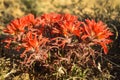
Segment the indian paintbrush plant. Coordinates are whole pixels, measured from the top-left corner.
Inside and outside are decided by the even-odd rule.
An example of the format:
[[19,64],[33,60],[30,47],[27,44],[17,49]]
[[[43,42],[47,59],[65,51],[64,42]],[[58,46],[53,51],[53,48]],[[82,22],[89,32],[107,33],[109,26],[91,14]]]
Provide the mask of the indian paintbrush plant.
[[[97,21],[93,20],[85,19],[85,21],[79,21],[77,16],[68,14],[66,14],[48,13],[50,14],[44,14],[39,17],[35,18],[33,14],[29,14],[25,16],[11,21],[4,30],[4,32],[7,36],[2,42],[6,44],[4,48],[8,48],[13,44],[17,45],[15,47],[16,51],[20,51],[22,48],[22,52],[19,57],[23,59],[22,64],[29,66],[36,62],[39,62],[39,64],[48,69],[54,73],[58,67],[59,66],[58,72],[61,74],[57,76],[59,76],[66,73],[70,74],[70,72],[74,63],[78,66],[82,66],[83,67],[88,66],[92,66],[96,67],[96,60],[98,55],[102,53],[104,53],[103,55],[108,53],[108,46],[112,41],[110,38],[113,34],[107,26],[106,24],[101,21],[95,22]],[[94,46],[97,47],[101,47],[100,49],[104,51],[102,52],[94,48]]]

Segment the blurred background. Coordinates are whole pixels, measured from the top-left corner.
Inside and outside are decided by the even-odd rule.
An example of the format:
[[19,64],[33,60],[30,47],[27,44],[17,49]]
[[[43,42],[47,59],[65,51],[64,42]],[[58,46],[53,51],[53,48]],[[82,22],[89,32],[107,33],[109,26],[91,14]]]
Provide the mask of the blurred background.
[[[79,17],[79,20],[83,20],[82,21],[87,18],[91,19],[95,19],[97,21],[101,20],[102,21],[108,25],[114,34],[113,38],[112,36],[113,42],[113,43],[110,48],[109,54],[107,55],[107,59],[111,62],[113,63],[113,68],[111,71],[113,72],[112,75],[116,76],[118,80],[118,78],[120,74],[120,54],[120,0],[0,0],[0,32],[2,32],[3,28],[12,20],[16,18],[17,18],[21,17],[30,13],[34,14],[35,16],[39,16],[45,13],[55,12],[56,13],[69,13],[75,15]],[[5,66],[9,64],[5,62],[8,61],[9,63],[9,60],[4,58],[0,56],[0,61],[2,62],[0,65],[0,79],[2,80],[1,75],[3,75],[10,71],[12,69],[10,68],[3,69],[3,67],[7,67]],[[23,79],[26,80],[30,80],[28,79]],[[18,79],[13,79],[16,80]]]
[[117,8],[119,8],[120,4],[120,0],[90,0],[92,1],[88,0],[0,0],[0,25],[2,25],[6,24],[11,20],[15,18],[16,18],[20,17],[29,13],[32,13],[37,16],[42,14],[45,13],[55,12],[58,13],[69,13],[79,16],[81,18],[85,17],[88,18],[94,18],[99,16],[100,18],[107,17],[105,18],[115,19],[117,17],[118,19],[118,14],[120,14]]

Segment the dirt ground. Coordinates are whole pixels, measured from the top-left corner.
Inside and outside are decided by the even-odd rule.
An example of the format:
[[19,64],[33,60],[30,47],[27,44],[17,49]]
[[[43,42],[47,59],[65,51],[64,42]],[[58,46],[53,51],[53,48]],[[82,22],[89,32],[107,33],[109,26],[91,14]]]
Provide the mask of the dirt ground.
[[[3,30],[10,21],[16,18],[18,18],[30,13],[34,14],[35,16],[39,16],[43,14],[44,13],[56,12],[57,13],[69,13],[78,16],[80,20],[83,20],[87,18],[91,19],[95,19],[97,21],[101,20],[105,22],[112,30],[114,34],[113,38],[112,36],[113,42],[110,46],[109,52],[108,55],[105,56],[105,62],[108,64],[106,68],[104,64],[105,69],[107,68],[109,69],[105,70],[106,72],[101,73],[104,75],[105,75],[104,77],[108,76],[111,77],[112,75],[112,78],[106,78],[108,79],[102,78],[104,79],[99,78],[102,76],[98,75],[96,75],[98,76],[91,79],[98,80],[119,80],[120,78],[120,36],[120,0],[90,0],[92,1],[88,0],[0,0],[0,35],[2,35],[3,34]],[[20,53],[17,53],[14,51],[7,50],[3,48],[3,44],[1,43],[2,37],[0,36],[0,80],[38,80],[40,79],[36,79],[33,72],[34,72],[32,68],[28,69],[24,68],[24,66],[19,64],[20,59],[19,56]],[[29,71],[31,71],[31,75],[30,73]],[[106,73],[107,71],[107,74],[103,74]],[[85,79],[80,79],[83,80]],[[52,80],[51,78],[50,80]],[[72,80],[71,78],[70,80]],[[85,80],[87,80],[86,78]],[[24,72],[25,71],[27,72]]]

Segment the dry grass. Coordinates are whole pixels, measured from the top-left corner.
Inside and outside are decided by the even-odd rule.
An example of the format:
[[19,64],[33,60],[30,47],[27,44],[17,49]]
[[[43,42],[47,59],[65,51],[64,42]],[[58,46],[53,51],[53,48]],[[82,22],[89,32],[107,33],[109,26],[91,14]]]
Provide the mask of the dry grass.
[[[12,19],[20,17],[26,14],[31,13],[35,14],[36,16],[40,15],[44,13],[54,12],[59,13],[70,13],[79,16],[80,21],[86,19],[84,18],[95,19],[96,21],[101,20],[106,23],[107,23],[110,28],[111,28],[115,35],[112,37],[114,41],[112,45],[110,45],[110,51],[108,55],[102,57],[105,63],[105,65],[99,65],[103,67],[103,72],[99,74],[99,72],[98,70],[98,74],[93,74],[91,77],[91,72],[95,73],[93,72],[95,71],[89,68],[83,69],[78,68],[78,66],[74,65],[73,68],[72,67],[74,73],[70,75],[65,74],[67,75],[63,78],[65,79],[72,80],[79,78],[78,79],[84,80],[89,77],[90,80],[90,78],[93,80],[115,80],[120,78],[119,76],[120,74],[120,51],[119,53],[120,45],[120,5],[120,0],[100,0],[102,1],[96,0],[53,0],[35,0],[37,1],[31,0],[0,0],[0,36],[2,33],[2,31],[4,27],[1,27],[9,23]],[[36,77],[42,76],[40,75],[36,75],[36,74],[33,68],[34,67],[30,68],[30,73],[29,70],[20,65],[18,67],[17,61],[15,61],[20,59],[13,57],[17,55],[14,53],[6,52],[8,51],[4,50],[2,46],[0,46],[0,80],[37,80]],[[64,70],[64,68],[58,67],[59,71],[54,74],[55,75],[57,75],[59,80],[59,76],[63,76],[61,72],[65,71]],[[7,55],[8,53],[14,55]],[[44,76],[48,76],[49,75],[44,75]],[[43,78],[45,79],[47,78],[46,77]],[[46,79],[49,79],[49,76],[48,78]],[[1,42],[1,37],[0,40]]]

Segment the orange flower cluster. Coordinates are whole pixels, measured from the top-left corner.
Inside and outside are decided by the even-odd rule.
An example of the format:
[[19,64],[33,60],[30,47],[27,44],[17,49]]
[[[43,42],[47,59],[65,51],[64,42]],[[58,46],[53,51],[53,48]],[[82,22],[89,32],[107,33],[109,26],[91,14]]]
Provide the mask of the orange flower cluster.
[[107,44],[111,43],[113,41],[109,39],[111,35],[112,37],[113,33],[111,33],[111,32],[107,26],[103,24],[105,23],[101,22],[103,21],[99,21],[97,24],[94,20],[90,20],[86,19],[86,23],[83,22],[82,25],[83,23],[84,33],[82,36],[83,41],[84,40],[87,38],[88,38],[92,41],[93,41],[94,44],[98,44],[102,46],[105,54],[107,54],[108,53]]
[[31,14],[28,15],[18,19],[16,19],[12,21],[11,22],[8,26],[7,24],[7,29],[4,30],[5,33],[13,34],[13,35],[19,32],[24,32],[25,31],[25,27],[29,27],[30,25],[34,23],[34,16]]
[[48,52],[51,48],[52,47],[56,46],[64,48],[66,44],[72,44],[75,42],[71,40],[74,38],[72,37],[76,37],[75,40],[77,40],[77,43],[87,43],[85,44],[93,43],[93,45],[101,45],[101,46],[103,49],[105,54],[107,54],[108,50],[107,45],[113,41],[111,39],[110,41],[110,36],[114,34],[110,31],[110,30],[102,21],[96,22],[93,20],[86,19],[85,22],[79,21],[77,17],[77,16],[72,15],[68,14],[61,14],[51,13],[49,14],[43,14],[42,16],[35,18],[34,19],[34,15],[30,14],[21,18],[16,19],[12,21],[11,22],[11,23],[7,25],[7,28],[3,31],[14,37],[8,39],[12,39],[10,40],[6,39],[5,42],[12,44],[12,42],[16,42],[19,44],[18,46],[25,49],[23,53],[21,54],[21,58],[28,56],[27,54],[30,53],[31,55],[26,62],[28,62],[29,63],[31,59],[38,60],[46,60],[48,57]]

